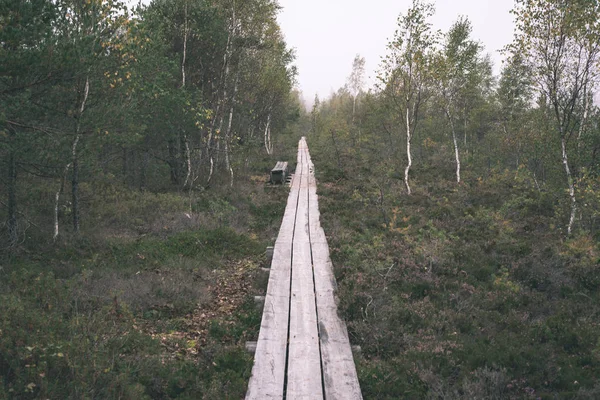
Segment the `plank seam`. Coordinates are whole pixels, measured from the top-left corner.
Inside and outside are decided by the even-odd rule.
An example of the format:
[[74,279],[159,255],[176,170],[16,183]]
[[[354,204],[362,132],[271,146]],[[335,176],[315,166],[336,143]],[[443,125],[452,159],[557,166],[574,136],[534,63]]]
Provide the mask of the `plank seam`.
[[313,288],[315,303],[315,308],[317,325],[319,356],[321,367],[321,381],[323,396],[324,400],[327,398],[325,384],[324,367],[321,345],[321,331],[319,323],[319,314],[317,302],[317,295],[315,274],[314,261],[312,241],[311,229],[310,206],[310,176],[313,171],[309,170],[308,190],[309,192],[307,198],[308,206],[307,206],[308,233],[310,253],[311,265],[312,272]]
[[[291,245],[290,274],[290,281],[289,290],[290,294],[289,299],[288,314],[288,318],[287,337],[284,376],[283,398],[286,399],[287,397],[288,372],[289,360],[290,336],[291,322],[292,292],[293,272],[294,248],[294,242],[299,203],[301,190],[300,189],[302,182],[302,177],[303,173],[301,168],[300,170],[299,183],[299,188],[297,196],[296,207],[294,218],[294,225],[292,233]],[[293,179],[297,179],[295,175]]]

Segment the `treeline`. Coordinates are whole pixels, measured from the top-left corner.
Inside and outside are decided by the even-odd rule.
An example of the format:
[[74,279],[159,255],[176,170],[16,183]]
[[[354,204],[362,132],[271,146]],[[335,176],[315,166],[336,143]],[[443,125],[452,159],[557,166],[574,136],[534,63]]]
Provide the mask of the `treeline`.
[[[56,240],[67,218],[71,220],[72,232],[78,232],[82,223],[81,190],[92,192],[99,182],[120,182],[140,190],[197,190],[213,184],[233,185],[237,172],[248,166],[251,155],[274,151],[270,132],[281,130],[287,120],[298,114],[298,96],[292,92],[295,73],[292,51],[287,48],[276,20],[279,7],[276,0],[227,1],[215,0],[158,0],[130,11],[124,3],[112,0],[6,0],[0,6],[0,159],[2,163],[1,189],[3,214],[2,247],[13,246],[25,239],[26,231],[32,224]],[[31,216],[34,208],[41,214],[34,222]]]
[[386,185],[402,180],[406,193],[426,193],[434,176],[455,184],[458,191],[465,182],[470,185],[508,173],[536,190],[552,194],[559,228],[568,236],[576,229],[597,234],[600,214],[600,110],[595,101],[598,85],[600,42],[600,5],[597,1],[517,0],[513,11],[517,28],[513,42],[507,46],[500,76],[494,76],[492,62],[481,43],[472,37],[472,25],[467,17],[460,17],[447,32],[436,31],[429,21],[435,11],[432,3],[414,0],[408,11],[400,15],[396,33],[390,41],[378,73],[376,89],[364,92],[364,60],[357,55],[347,85],[325,102],[316,101],[311,115],[314,137],[333,149],[337,169],[347,174],[361,174],[359,166],[367,164],[376,168],[380,189],[374,188],[374,205],[383,200]]

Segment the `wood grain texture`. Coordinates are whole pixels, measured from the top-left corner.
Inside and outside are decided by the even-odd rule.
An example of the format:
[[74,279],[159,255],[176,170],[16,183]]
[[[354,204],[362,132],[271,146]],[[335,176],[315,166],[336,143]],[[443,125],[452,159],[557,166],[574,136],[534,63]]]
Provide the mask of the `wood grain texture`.
[[313,169],[308,177],[309,183],[309,223],[316,295],[323,374],[323,382],[327,400],[339,400],[362,399],[362,396],[352,352],[345,323],[339,316],[335,298],[336,283],[325,234],[320,224],[320,215],[318,205],[317,187]]
[[[338,314],[335,295],[336,284],[325,233],[320,224],[316,179],[306,141],[303,137],[298,146],[297,165],[278,237],[275,244],[273,258],[253,368],[246,399],[324,399],[331,400],[362,399],[346,326]],[[287,388],[284,383],[287,363]]]
[[[292,258],[292,244],[300,183],[300,179],[293,179],[278,237],[273,250],[273,256],[259,334],[251,377],[246,395],[246,400],[277,399],[283,399],[287,354],[289,315],[291,270]],[[302,165],[298,164],[296,174],[300,172]]]
[[302,174],[293,246],[291,307],[290,312],[290,325],[287,399],[323,399],[320,353],[312,266],[308,214],[308,167],[306,154],[307,150],[300,146],[304,153],[302,160]]

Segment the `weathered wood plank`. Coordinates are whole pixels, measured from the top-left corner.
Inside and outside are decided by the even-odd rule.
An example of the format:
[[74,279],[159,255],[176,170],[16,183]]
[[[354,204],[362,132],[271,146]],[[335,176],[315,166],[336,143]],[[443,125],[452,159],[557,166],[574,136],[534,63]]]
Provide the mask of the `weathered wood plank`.
[[312,170],[309,177],[309,222],[316,295],[323,375],[323,381],[326,398],[330,400],[362,399],[361,393],[346,326],[343,320],[339,317],[335,297],[336,284],[325,234],[320,224],[320,217],[315,177]]
[[290,318],[290,326],[288,372],[286,399],[323,399],[320,353],[314,288],[308,220],[308,175],[307,150],[301,143],[300,148],[304,153],[301,160],[302,164],[302,178],[300,184],[300,192],[294,237],[292,267],[292,284]]
[[282,399],[285,376],[286,350],[288,335],[288,324],[292,247],[291,243],[276,243],[271,268],[262,317],[260,330],[256,348],[254,364],[247,392],[246,399]]
[[294,179],[292,182],[292,186],[288,198],[286,207],[276,242],[291,243],[293,237],[296,213],[300,183],[300,179]]
[[283,184],[285,181],[287,177],[288,173],[288,162],[278,161],[275,167],[271,170],[270,177],[270,181],[272,184],[279,183]]
[[[290,289],[292,251],[292,245],[300,183],[299,179],[294,178],[279,233],[273,251],[273,256],[259,334],[256,349],[253,368],[246,395],[246,400],[277,399],[283,399],[287,354],[289,318]],[[297,174],[301,175],[301,165],[297,169]]]
[[[271,271],[256,350],[255,361],[246,399],[304,399],[323,399],[325,394],[327,399],[362,399],[345,322],[338,316],[335,295],[336,284],[325,234],[321,226],[314,170],[305,138],[301,138],[298,147],[297,166],[279,234],[275,244]],[[284,386],[287,357],[287,389]]]

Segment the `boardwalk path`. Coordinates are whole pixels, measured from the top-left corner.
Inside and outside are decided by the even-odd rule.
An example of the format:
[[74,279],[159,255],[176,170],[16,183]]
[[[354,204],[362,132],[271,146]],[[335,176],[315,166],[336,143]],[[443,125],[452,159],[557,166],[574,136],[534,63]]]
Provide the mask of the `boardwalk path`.
[[304,137],[299,142],[297,166],[282,223],[274,248],[274,252],[253,369],[245,399],[317,399],[338,400],[362,399],[345,323],[338,316],[334,296],[335,281],[325,234],[320,225],[316,182],[306,141]]

